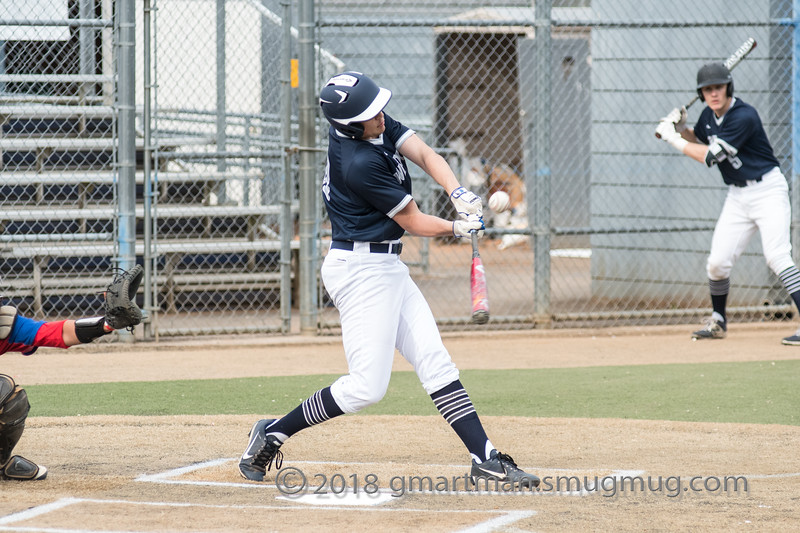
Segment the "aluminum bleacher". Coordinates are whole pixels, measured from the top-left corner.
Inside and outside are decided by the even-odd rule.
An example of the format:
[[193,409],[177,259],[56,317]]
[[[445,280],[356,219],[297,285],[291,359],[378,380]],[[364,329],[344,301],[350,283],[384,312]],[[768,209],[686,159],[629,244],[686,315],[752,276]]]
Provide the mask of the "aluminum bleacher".
[[[112,275],[118,248],[114,239],[117,214],[114,191],[116,177],[112,156],[116,146],[112,125],[114,109],[106,106],[22,104],[0,105],[0,157],[0,295],[9,297],[41,318],[62,299],[100,292]],[[142,199],[144,178],[141,168],[136,170],[137,202],[135,213],[137,232],[136,253],[138,263],[147,255],[155,260],[154,280],[159,288],[159,304],[164,312],[180,312],[181,306],[208,293],[226,294],[244,291],[277,291],[280,287],[281,241],[275,230],[283,208],[277,198],[273,201],[238,199],[219,202],[214,193],[229,182],[241,182],[246,189],[265,178],[258,168],[233,167],[227,172],[210,171],[206,165],[156,169],[154,184],[157,199],[151,212],[157,233],[146,251],[143,236],[145,214]],[[167,152],[215,150],[213,139],[202,135],[178,135],[157,140],[149,148]],[[136,137],[137,161],[143,161],[144,140]],[[297,240],[291,245],[292,264],[296,266]]]

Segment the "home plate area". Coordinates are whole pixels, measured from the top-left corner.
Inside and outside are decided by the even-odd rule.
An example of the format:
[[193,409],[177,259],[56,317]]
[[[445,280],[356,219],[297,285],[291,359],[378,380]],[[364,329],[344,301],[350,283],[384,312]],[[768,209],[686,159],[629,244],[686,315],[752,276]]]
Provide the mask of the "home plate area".
[[139,476],[136,481],[149,483],[267,490],[275,494],[275,499],[311,505],[337,505],[363,507],[377,506],[413,496],[502,496],[506,497],[555,496],[585,496],[595,492],[594,487],[604,479],[618,479],[624,476],[638,476],[643,472],[623,470],[583,472],[579,473],[552,469],[542,474],[544,482],[539,488],[515,487],[500,482],[483,480],[473,484],[464,465],[382,463],[356,462],[348,463],[324,461],[296,461],[268,471],[264,482],[230,482],[231,471],[236,471],[236,459],[222,458],[157,473]]
[[[537,502],[542,497],[582,498],[594,493],[586,490],[540,491],[497,486],[465,486],[468,478],[464,465],[297,461],[268,472],[265,483],[252,482],[239,478],[235,458],[220,458],[151,474],[141,474],[133,480],[137,488],[128,492],[132,497],[65,497],[0,518],[0,531],[39,531],[45,533],[135,531],[291,531],[318,524],[350,525],[359,530],[375,520],[392,530],[449,531],[486,532],[518,527],[535,527]],[[555,478],[559,475],[579,476],[577,472],[549,471],[539,475]],[[600,476],[620,475],[610,472],[579,475]]]
[[[66,486],[50,501],[0,517],[0,530],[51,533],[84,533],[135,532],[302,531],[335,525],[357,531],[373,527],[388,531],[433,531],[450,532],[531,531],[546,530],[563,516],[580,517],[585,513],[598,519],[620,506],[627,514],[644,505],[644,512],[656,511],[686,489],[670,494],[669,480],[655,493],[654,481],[661,478],[644,470],[593,468],[582,470],[543,468],[522,464],[523,469],[541,476],[542,483],[537,491],[500,486],[469,486],[465,465],[398,462],[291,461],[267,472],[265,483],[242,480],[237,471],[237,458],[225,457],[194,463],[157,472],[136,475],[94,495],[70,496]],[[739,505],[748,501],[746,495],[723,498],[725,505]],[[706,505],[720,498],[714,495],[713,500],[688,498],[683,504]],[[633,491],[635,480],[644,480],[645,488]],[[672,481],[685,482],[689,479],[677,475]],[[771,479],[776,476],[751,476],[755,479]],[[645,518],[638,515],[633,522],[637,523]]]

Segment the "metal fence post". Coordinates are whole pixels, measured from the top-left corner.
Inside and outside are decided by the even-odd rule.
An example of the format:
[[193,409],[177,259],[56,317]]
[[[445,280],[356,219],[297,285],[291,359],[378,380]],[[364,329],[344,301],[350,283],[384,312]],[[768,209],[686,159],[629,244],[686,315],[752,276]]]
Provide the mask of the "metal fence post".
[[[78,31],[79,39],[79,64],[80,74],[85,75],[89,75],[93,74],[93,66],[95,51],[95,27],[80,26]],[[87,0],[81,0],[79,7],[79,18],[86,20],[95,18],[93,10],[94,3]],[[79,101],[81,105],[85,105],[91,84],[85,83],[80,83],[79,90]],[[85,128],[85,118],[82,118],[82,122],[81,133]]]
[[793,34],[792,57],[792,80],[791,84],[792,104],[792,120],[791,131],[792,153],[791,200],[792,219],[791,224],[791,242],[793,246],[793,255],[796,263],[800,257],[800,206],[800,0],[794,0],[792,16]]
[[143,234],[144,298],[143,305],[147,320],[143,323],[144,337],[149,338],[153,332],[153,320],[157,311],[153,301],[153,280],[152,237],[153,230],[152,209],[151,152],[151,56],[152,51],[151,32],[151,0],[144,0],[143,25],[143,115],[142,121],[144,137],[143,160],[143,203],[144,207],[143,220]]
[[[120,0],[118,5],[119,13],[118,98],[117,102],[118,112],[118,173],[119,171],[117,219],[118,265],[121,269],[130,269],[136,262],[135,244],[136,240],[135,185],[136,156],[135,141],[135,13],[134,0]],[[118,333],[123,341],[131,342],[134,338],[127,331],[123,330]]]
[[550,309],[550,287],[551,271],[550,256],[551,238],[550,231],[551,171],[550,167],[551,77],[551,56],[552,52],[551,33],[551,0],[535,2],[535,69],[537,73],[538,85],[535,96],[534,159],[534,189],[529,210],[532,215],[532,226],[534,257],[534,323],[548,328],[551,322]]
[[[216,140],[217,152],[226,152],[226,86],[225,31],[226,23],[225,0],[217,0],[216,19],[216,111]],[[219,204],[227,203],[226,182],[222,182],[217,189],[217,199]],[[218,156],[216,169],[220,172],[226,172],[226,162],[224,157]]]
[[299,271],[301,334],[316,334],[318,317],[317,298],[318,228],[319,224],[317,207],[319,192],[316,186],[316,119],[317,111],[315,77],[315,39],[314,0],[301,0],[299,12],[299,137],[300,153],[299,174],[300,196],[300,217],[299,230],[300,242]]
[[291,98],[291,51],[292,35],[291,30],[292,14],[291,3],[287,0],[282,0],[283,47],[282,45],[281,67],[282,101],[281,124],[283,148],[283,174],[284,186],[282,191],[280,233],[281,241],[281,307],[282,333],[290,333],[291,327],[292,290],[291,267],[291,244],[293,229],[291,209],[292,191],[292,171],[291,167],[292,157],[290,150],[292,105]]

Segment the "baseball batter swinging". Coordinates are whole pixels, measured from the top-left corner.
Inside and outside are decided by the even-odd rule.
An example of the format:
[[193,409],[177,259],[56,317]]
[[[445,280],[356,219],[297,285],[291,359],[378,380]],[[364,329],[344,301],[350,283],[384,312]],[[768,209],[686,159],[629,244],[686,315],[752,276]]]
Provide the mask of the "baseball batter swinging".
[[[248,445],[238,465],[242,477],[260,482],[274,461],[278,469],[283,461],[280,449],[288,437],[299,431],[345,413],[354,413],[381,400],[388,388],[395,348],[413,366],[424,388],[472,456],[472,479],[493,479],[518,485],[537,486],[540,478],[519,469],[511,457],[496,450],[487,437],[472,402],[459,379],[459,372],[442,342],[433,314],[400,258],[403,233],[427,237],[451,235],[466,237],[483,230],[481,198],[461,187],[447,163],[412,131],[383,112],[392,92],[375,84],[369,77],[357,72],[345,72],[330,79],[320,93],[320,106],[330,124],[328,158],[322,185],[322,194],[332,227],[332,243],[321,270],[323,283],[340,313],[343,342],[349,373],[317,392],[282,419],[262,419],[253,424]],[[419,166],[447,191],[460,217],[455,222],[422,213],[413,198],[406,157]]]
[[[723,339],[727,331],[726,302],[730,287],[730,272],[756,230],[760,231],[764,256],[768,265],[780,279],[800,310],[800,274],[791,257],[790,230],[791,215],[787,181],[781,172],[757,111],[751,106],[733,95],[733,82],[730,71],[722,63],[709,63],[700,68],[697,74],[697,94],[706,105],[693,129],[686,128],[686,108],[674,109],[661,121],[656,130],[663,140],[682,153],[710,167],[716,165],[729,189],[713,234],[707,269],[713,312],[711,317],[706,319],[704,328],[693,333],[693,339]],[[800,329],[794,334],[783,339],[782,344],[800,346]]]

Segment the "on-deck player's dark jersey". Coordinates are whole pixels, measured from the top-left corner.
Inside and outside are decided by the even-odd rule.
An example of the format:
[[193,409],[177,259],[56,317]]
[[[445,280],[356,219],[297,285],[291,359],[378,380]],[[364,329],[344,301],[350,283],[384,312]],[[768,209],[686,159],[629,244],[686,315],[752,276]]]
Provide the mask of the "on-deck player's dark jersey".
[[390,218],[409,204],[411,200],[412,185],[405,159],[397,150],[414,132],[384,113],[385,130],[379,138],[368,140],[357,140],[339,134],[332,126],[329,130],[328,158],[322,186],[323,197],[332,227],[332,239],[337,240],[380,242],[399,239],[404,233],[404,229]]
[[715,140],[721,140],[736,151],[718,165],[725,183],[744,185],[747,180],[758,179],[775,167],[779,165],[763,127],[762,122],[755,108],[735,97],[732,105],[723,116],[721,123],[718,122],[712,109],[707,107],[702,111],[694,130],[695,135],[700,142],[708,144]]

